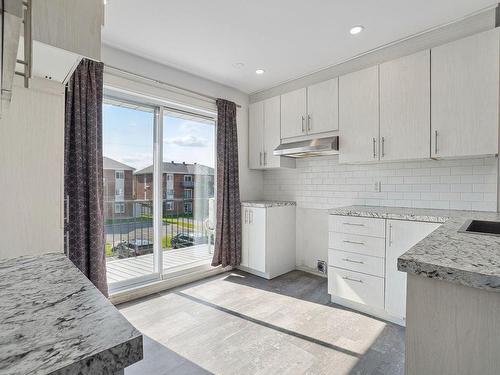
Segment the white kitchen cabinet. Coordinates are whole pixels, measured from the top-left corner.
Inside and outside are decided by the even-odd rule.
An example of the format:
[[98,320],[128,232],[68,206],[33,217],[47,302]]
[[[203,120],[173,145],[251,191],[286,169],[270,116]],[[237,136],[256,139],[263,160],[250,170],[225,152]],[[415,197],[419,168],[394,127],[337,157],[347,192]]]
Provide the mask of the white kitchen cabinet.
[[339,162],[344,163],[353,163],[377,161],[379,157],[379,83],[378,66],[374,66],[366,69],[345,75],[339,78],[339,125],[340,145]]
[[[99,61],[101,57],[101,30],[104,15],[102,0],[88,0],[84,1],[74,0],[38,0],[32,2],[32,77],[48,79],[63,83],[68,81],[82,57],[88,58]],[[23,37],[19,46],[18,55],[19,60],[25,60]],[[24,65],[17,64],[16,71],[23,71]]]
[[12,101],[9,110],[0,121],[0,190],[5,198],[2,202],[2,215],[0,215],[0,227],[4,236],[8,236],[8,246],[0,247],[0,258],[10,258],[26,255],[39,255],[49,252],[63,252],[63,195],[64,129],[64,86],[58,83],[37,79],[31,80],[29,89],[24,88],[22,79],[18,76],[14,81]]
[[431,157],[450,157],[494,154],[498,153],[499,99],[499,28],[484,32],[431,49],[431,89],[432,93],[431,106]]
[[290,158],[278,156],[274,156],[273,151],[280,143],[280,97],[278,96],[263,101],[250,104],[249,113],[249,169],[290,168],[295,168],[295,160]]
[[263,101],[251,104],[250,103],[249,110],[249,169],[260,169],[262,166],[262,161],[264,130],[264,102]]
[[284,139],[307,135],[306,123],[307,119],[307,107],[306,103],[307,97],[307,88],[303,88],[281,95],[281,138]]
[[426,159],[430,158],[430,50],[425,50],[418,53],[380,64],[380,159],[384,161]]
[[242,260],[239,268],[243,270],[265,278],[270,279],[295,269],[296,260],[295,253],[295,206],[264,207],[248,206],[242,203]]
[[284,142],[291,142],[296,141],[298,136],[301,139],[308,139],[319,134],[332,132],[338,130],[338,78],[334,78],[329,80],[318,83],[305,88],[286,93],[281,96],[281,137]]
[[405,325],[406,287],[406,273],[397,270],[397,258],[440,226],[440,224],[434,223],[351,216],[330,215],[329,219],[328,270],[328,291],[331,295],[331,301],[402,325]]
[[330,80],[318,83],[307,88],[307,134],[310,135],[334,131],[338,130],[338,77]]
[[440,226],[440,224],[434,223],[396,220],[387,220],[386,251],[386,275],[385,298],[385,310],[392,316],[398,319],[405,320],[406,312],[406,280],[407,276],[405,272],[398,271],[397,266],[397,260],[401,255]]
[[33,39],[46,45],[54,47],[86,57],[95,60],[101,60],[101,28],[104,22],[104,4],[102,0],[36,0],[32,2],[32,27]]

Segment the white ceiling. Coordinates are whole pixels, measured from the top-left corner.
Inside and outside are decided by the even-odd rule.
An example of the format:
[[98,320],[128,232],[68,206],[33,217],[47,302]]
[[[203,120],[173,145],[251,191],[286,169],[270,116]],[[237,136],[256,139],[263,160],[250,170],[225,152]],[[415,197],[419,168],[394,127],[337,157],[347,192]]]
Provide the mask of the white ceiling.
[[[179,0],[108,0],[106,7],[106,21],[103,33],[104,43],[173,67],[234,87],[246,93],[252,93],[333,65],[361,53],[396,40],[457,19],[495,4],[496,0]],[[362,24],[366,30],[354,37],[349,34],[350,26]],[[257,68],[265,69],[266,73],[259,76],[254,73]],[[245,63],[244,67],[239,69],[234,67],[234,63]]]

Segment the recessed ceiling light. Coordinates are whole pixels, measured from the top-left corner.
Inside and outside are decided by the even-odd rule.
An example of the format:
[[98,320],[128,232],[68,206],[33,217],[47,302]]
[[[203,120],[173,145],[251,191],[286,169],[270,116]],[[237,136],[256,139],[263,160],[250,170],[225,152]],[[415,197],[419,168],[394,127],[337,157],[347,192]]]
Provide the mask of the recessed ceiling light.
[[234,63],[233,66],[234,68],[238,69],[242,69],[245,65],[245,64],[241,62],[236,62],[238,63]]
[[364,30],[364,27],[360,25],[356,25],[358,26],[353,26],[350,30],[350,34],[353,35],[354,35],[358,34]]
[[262,69],[257,69],[255,72],[256,74],[261,75],[265,73],[266,72]]

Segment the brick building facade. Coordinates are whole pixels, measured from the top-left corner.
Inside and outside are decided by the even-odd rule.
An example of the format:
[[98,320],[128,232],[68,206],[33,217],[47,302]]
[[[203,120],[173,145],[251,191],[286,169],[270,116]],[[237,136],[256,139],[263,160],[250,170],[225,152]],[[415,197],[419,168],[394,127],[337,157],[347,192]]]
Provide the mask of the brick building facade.
[[[193,215],[197,217],[208,217],[208,198],[214,198],[214,168],[198,164],[164,162],[162,168],[163,216],[170,216]],[[109,219],[138,217],[142,215],[152,216],[153,182],[153,165],[138,171],[127,165],[106,157],[103,157],[105,218]]]

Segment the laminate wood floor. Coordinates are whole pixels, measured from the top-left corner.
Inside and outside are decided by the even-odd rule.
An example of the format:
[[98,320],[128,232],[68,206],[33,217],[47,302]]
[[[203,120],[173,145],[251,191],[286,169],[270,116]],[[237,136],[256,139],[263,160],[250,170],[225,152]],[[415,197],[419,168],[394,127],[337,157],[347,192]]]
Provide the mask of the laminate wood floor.
[[330,303],[326,279],[299,271],[294,271],[272,280],[267,280],[239,271],[234,271],[119,306],[123,315],[144,334],[144,359],[125,370],[125,375],[146,374],[264,374],[358,374],[389,375],[404,374],[404,328]]

